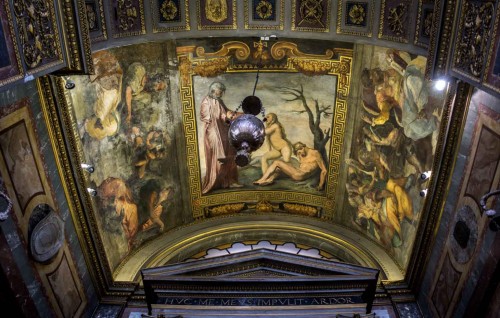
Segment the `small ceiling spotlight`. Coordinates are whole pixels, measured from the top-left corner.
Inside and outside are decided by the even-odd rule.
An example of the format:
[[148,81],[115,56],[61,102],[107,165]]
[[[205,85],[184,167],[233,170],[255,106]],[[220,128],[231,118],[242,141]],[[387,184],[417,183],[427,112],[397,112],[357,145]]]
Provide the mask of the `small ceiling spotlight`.
[[92,188],[87,188],[88,193],[92,196],[94,197],[97,196],[97,190],[96,190]]
[[496,232],[500,231],[500,216],[496,216],[498,212],[494,209],[487,209],[486,205],[489,197],[497,195],[500,195],[500,189],[498,189],[493,191],[489,192],[482,196],[479,202],[480,205],[482,209],[487,216],[487,217],[491,219],[489,226],[490,230]]
[[496,214],[496,210],[492,209],[487,209],[486,205],[487,201],[488,198],[495,195],[499,195],[500,193],[500,189],[497,190],[489,192],[482,196],[479,202],[481,207],[488,217],[492,217],[493,216]]
[[485,213],[488,217],[492,217],[496,215],[496,210],[492,209],[489,209],[485,211]]
[[422,190],[421,190],[419,194],[420,194],[421,197],[425,197],[427,195],[428,191],[428,189],[424,189]]
[[74,88],[75,88],[76,85],[75,84],[71,79],[67,79],[65,84],[65,88],[70,90]]
[[90,173],[93,173],[95,171],[94,166],[90,164],[82,163],[81,166],[81,168],[85,170]]
[[443,80],[444,79],[440,79],[436,81],[435,81],[434,85],[435,89],[439,91],[443,91],[445,89],[447,85],[447,81]]
[[427,171],[423,172],[420,176],[421,180],[426,180],[430,178],[432,174],[432,171]]

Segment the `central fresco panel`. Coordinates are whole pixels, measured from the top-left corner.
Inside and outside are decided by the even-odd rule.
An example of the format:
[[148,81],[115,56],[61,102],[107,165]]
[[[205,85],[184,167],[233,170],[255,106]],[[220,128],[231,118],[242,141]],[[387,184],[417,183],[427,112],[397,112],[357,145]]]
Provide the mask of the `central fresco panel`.
[[[87,216],[112,272],[150,242],[159,238],[166,240],[172,231],[195,220],[242,213],[271,213],[296,214],[342,225],[367,236],[385,248],[404,271],[407,264],[421,215],[424,199],[418,193],[428,185],[419,175],[431,170],[445,92],[436,92],[423,76],[426,58],[391,49],[362,45],[355,46],[323,41],[278,41],[203,39],[176,43],[150,43],[101,51],[93,54],[96,75],[73,77],[76,87],[69,92],[68,101],[75,114],[74,134],[81,140],[81,160],[95,165],[95,172],[88,175],[89,186],[97,190],[92,214]],[[228,133],[231,121],[241,115],[243,98],[252,95],[259,97],[265,110],[255,116],[263,121],[265,138],[263,145],[251,154],[249,164],[240,167],[234,162],[236,151],[229,143]],[[361,74],[352,74],[352,70],[361,70]],[[179,152],[180,145],[187,148]]]
[[[304,53],[296,43],[283,41],[255,42],[230,41],[222,44],[219,50],[209,52],[202,46],[185,46],[176,48],[180,64],[181,90],[186,138],[191,201],[195,219],[250,210],[260,212],[288,212],[323,218],[331,213],[335,204],[344,131],[352,63],[352,49],[332,46],[317,49],[314,53]],[[231,144],[228,137],[231,122],[242,115],[240,107],[244,99],[251,95],[258,96],[263,105],[263,111],[255,116],[264,122],[265,141],[263,146],[252,153],[248,164],[238,168],[235,161],[236,149]]]

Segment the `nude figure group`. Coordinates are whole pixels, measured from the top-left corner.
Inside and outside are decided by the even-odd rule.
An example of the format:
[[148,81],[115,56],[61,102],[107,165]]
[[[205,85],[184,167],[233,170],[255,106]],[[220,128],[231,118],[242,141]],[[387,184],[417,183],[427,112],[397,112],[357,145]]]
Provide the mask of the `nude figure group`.
[[[272,184],[276,178],[282,173],[296,181],[302,181],[307,179],[320,169],[320,179],[317,188],[318,191],[322,190],[326,179],[327,171],[325,164],[319,151],[310,148],[300,141],[292,144],[287,138],[283,127],[274,113],[270,113],[266,115],[266,127],[265,132],[268,143],[269,149],[262,157],[261,161],[261,165],[263,176],[252,183],[262,186]],[[292,153],[296,156],[300,164],[297,167],[290,163]],[[269,160],[276,160],[269,165]]]
[[[244,186],[238,183],[238,172],[234,159],[236,152],[229,142],[228,134],[229,128],[228,121],[232,120],[237,113],[227,108],[222,99],[226,89],[225,84],[218,82],[214,82],[210,85],[208,95],[203,98],[200,109],[200,120],[202,125],[206,172],[202,182],[202,193],[205,194],[213,190],[228,188],[238,188]],[[278,120],[277,114],[268,113],[265,118],[265,131],[268,147],[268,151],[263,154],[261,161],[262,177],[252,183],[261,186],[270,185],[281,173],[296,181],[302,181],[312,177],[319,169],[320,173],[320,179],[317,189],[323,190],[327,172],[325,164],[319,151],[308,147],[304,143],[300,142],[293,144],[287,139],[284,128]],[[291,163],[292,154],[296,156],[300,164],[297,167]]]

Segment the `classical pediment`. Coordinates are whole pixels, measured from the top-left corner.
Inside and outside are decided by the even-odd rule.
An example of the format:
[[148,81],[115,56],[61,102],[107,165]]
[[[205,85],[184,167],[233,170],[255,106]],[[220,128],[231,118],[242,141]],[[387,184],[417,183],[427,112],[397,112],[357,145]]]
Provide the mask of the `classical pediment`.
[[375,292],[379,270],[337,262],[284,253],[270,250],[255,250],[243,253],[170,265],[142,270],[142,276],[149,308],[183,308],[191,310],[206,307],[219,310],[233,310],[237,308],[252,308],[256,310],[274,310],[279,307],[281,311],[294,309],[333,310],[337,312],[366,313],[370,311]]
[[257,272],[261,272],[263,276],[269,276],[269,273],[275,273],[285,277],[301,277],[308,276],[315,277],[338,276],[349,276],[353,279],[362,278],[372,278],[378,275],[379,270],[344,263],[331,261],[274,251],[265,249],[260,249],[242,253],[207,259],[203,259],[142,270],[143,279],[173,279],[193,277],[211,277],[215,278],[226,277],[239,277],[244,278],[246,274],[253,273],[251,277],[258,277]]

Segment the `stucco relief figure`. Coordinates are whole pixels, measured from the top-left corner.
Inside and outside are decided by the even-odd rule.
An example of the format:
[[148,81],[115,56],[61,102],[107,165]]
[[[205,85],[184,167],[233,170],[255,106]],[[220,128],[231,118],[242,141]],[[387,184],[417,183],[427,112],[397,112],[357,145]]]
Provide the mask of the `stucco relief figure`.
[[285,162],[290,162],[292,154],[292,145],[290,141],[286,138],[285,129],[278,120],[277,114],[272,113],[266,114],[266,125],[265,132],[266,138],[268,145],[268,151],[264,153],[261,159],[261,163],[262,173],[264,174],[269,167],[269,161],[273,161],[280,158]]
[[326,179],[327,171],[326,166],[319,151],[308,147],[301,142],[298,142],[293,145],[293,151],[299,162],[299,166],[296,168],[293,164],[278,160],[272,163],[261,178],[253,182],[254,184],[263,186],[272,184],[277,177],[282,173],[296,181],[302,181],[309,178],[317,172],[320,171],[320,179],[317,188],[318,191],[322,190]]
[[90,75],[90,81],[95,85],[96,99],[94,106],[94,114],[85,120],[84,126],[89,135],[93,138],[100,140],[106,137],[113,136],[118,132],[120,124],[120,118],[117,109],[120,102],[122,90],[122,83],[123,71],[118,61],[114,55],[107,51],[101,51],[94,54],[93,58],[96,75]]
[[205,194],[212,190],[234,187],[241,187],[242,185],[238,184],[238,173],[235,161],[236,150],[230,144],[228,134],[230,125],[226,122],[233,118],[234,112],[230,111],[225,105],[222,98],[226,88],[221,82],[213,82],[209,88],[209,94],[201,101],[200,118],[202,123],[203,139],[204,144],[206,173],[202,182],[202,193]]

